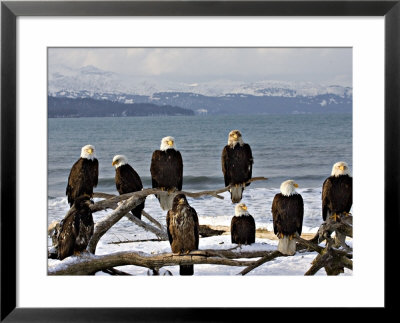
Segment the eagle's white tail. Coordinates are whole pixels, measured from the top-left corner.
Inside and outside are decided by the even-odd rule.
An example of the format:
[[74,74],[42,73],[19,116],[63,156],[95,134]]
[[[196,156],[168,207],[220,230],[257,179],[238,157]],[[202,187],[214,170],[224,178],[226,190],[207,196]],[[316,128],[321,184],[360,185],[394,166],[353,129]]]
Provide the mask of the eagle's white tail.
[[233,203],[239,203],[241,201],[242,197],[243,187],[241,186],[237,186],[239,187],[233,187],[230,189],[231,195],[232,204]]
[[163,192],[157,195],[157,196],[159,200],[161,208],[164,210],[169,210],[172,208],[173,200],[175,196],[175,194],[173,193]]
[[282,254],[289,255],[294,255],[296,252],[296,242],[294,239],[290,240],[289,237],[289,236],[284,236],[283,238],[279,239],[278,248],[278,252],[279,250]]

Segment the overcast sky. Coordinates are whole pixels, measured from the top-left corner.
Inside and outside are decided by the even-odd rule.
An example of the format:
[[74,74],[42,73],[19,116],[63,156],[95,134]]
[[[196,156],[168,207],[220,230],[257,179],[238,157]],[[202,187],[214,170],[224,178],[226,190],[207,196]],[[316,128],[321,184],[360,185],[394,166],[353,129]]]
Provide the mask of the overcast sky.
[[144,77],[159,77],[176,81],[193,82],[220,79],[228,79],[244,81],[276,80],[285,81],[308,81],[328,85],[334,85],[352,86],[352,48],[347,48],[50,48],[48,54],[50,74],[55,66],[63,66],[75,69],[91,65],[106,71]]

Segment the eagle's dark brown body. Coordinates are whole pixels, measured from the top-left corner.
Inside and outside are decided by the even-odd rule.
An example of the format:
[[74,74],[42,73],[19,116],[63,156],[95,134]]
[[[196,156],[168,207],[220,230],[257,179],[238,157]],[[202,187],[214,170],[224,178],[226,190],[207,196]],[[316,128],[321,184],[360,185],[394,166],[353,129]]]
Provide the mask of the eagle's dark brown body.
[[[157,150],[153,152],[150,169],[152,180],[152,187],[162,189],[166,191],[173,190],[181,190],[183,181],[183,163],[181,153],[172,148],[165,150]],[[163,210],[169,210],[172,206],[172,202],[174,195],[172,194],[165,195],[157,194],[157,197]]]
[[179,190],[183,189],[182,188],[183,176],[183,164],[182,157],[180,152],[173,149],[168,149],[164,151],[160,150],[154,151],[152,157],[150,170],[152,178],[152,188],[160,188],[171,189],[175,188]]
[[[184,254],[193,250],[197,250],[199,245],[199,226],[198,217],[195,209],[190,206],[187,201],[185,195],[179,194],[174,197],[172,209],[168,211],[166,220],[167,224],[167,231],[172,252],[176,254]],[[180,265],[180,275],[193,275],[194,271],[193,265]]]
[[255,242],[256,228],[254,218],[250,215],[243,215],[239,216],[234,216],[231,221],[231,242],[238,244],[251,244]]
[[[242,184],[248,181],[252,178],[252,172],[253,158],[251,149],[248,144],[243,144],[241,147],[238,142],[233,148],[227,144],[223,149],[221,159],[223,175],[224,175],[225,186],[237,184]],[[237,203],[241,201],[243,189],[242,186],[237,194],[231,191],[231,197],[233,203]],[[246,184],[247,187],[250,184]]]
[[91,203],[89,196],[81,196],[76,199],[74,204],[63,220],[61,221],[57,240],[58,258],[61,260],[72,255],[77,252],[81,252],[85,250],[93,234],[94,228],[92,213],[89,207]]
[[283,195],[282,193],[277,193],[274,198],[272,205],[273,225],[275,234],[292,235],[297,232],[300,236],[302,231],[302,226],[304,211],[304,206],[302,196],[299,194],[295,194],[288,196]]
[[[141,179],[137,172],[128,164],[123,165],[116,168],[115,177],[116,188],[120,195],[122,194],[134,192],[142,190],[143,187]],[[131,211],[133,215],[140,219],[141,219],[141,212],[144,208],[146,202],[143,202]]]
[[331,176],[326,179],[323,184],[322,193],[322,215],[324,222],[327,218],[327,217],[335,213],[339,214],[343,212],[350,212],[352,204],[352,177],[345,175],[336,176]]
[[86,194],[92,197],[93,195],[93,188],[97,186],[98,182],[98,160],[95,158],[92,160],[81,157],[76,161],[72,167],[68,178],[68,182],[66,190],[67,199],[71,207],[74,203],[75,199],[82,195]]

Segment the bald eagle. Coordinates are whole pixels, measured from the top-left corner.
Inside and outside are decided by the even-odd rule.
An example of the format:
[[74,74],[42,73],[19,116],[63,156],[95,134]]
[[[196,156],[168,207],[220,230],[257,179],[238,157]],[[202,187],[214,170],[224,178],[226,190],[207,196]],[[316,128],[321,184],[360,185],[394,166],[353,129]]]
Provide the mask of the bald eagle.
[[352,179],[347,162],[338,162],[333,165],[331,176],[324,181],[322,189],[322,215],[324,222],[328,217],[333,217],[336,221],[336,216],[340,214],[348,214],[352,206]]
[[[341,215],[348,215],[352,206],[352,178],[350,174],[349,168],[346,162],[341,161],[334,164],[332,168],[331,176],[324,181],[322,189],[322,215],[324,222],[328,218],[334,219],[336,222]],[[347,246],[345,242],[346,236],[336,230],[335,237],[335,242],[346,248]]]
[[152,155],[151,165],[150,169],[152,180],[152,187],[161,189],[167,191],[165,194],[158,194],[157,197],[163,210],[169,210],[172,206],[172,202],[175,195],[171,191],[182,189],[183,175],[183,163],[181,153],[175,147],[175,139],[169,136],[162,138],[161,143],[160,150],[155,150]]
[[[116,188],[120,195],[122,194],[134,192],[142,190],[143,187],[141,179],[137,172],[131,167],[128,163],[127,157],[123,155],[116,155],[113,159],[112,164],[115,168],[115,180]],[[141,219],[141,212],[144,208],[146,202],[144,202],[131,210],[131,213],[138,218]]]
[[76,198],[84,194],[88,194],[91,198],[93,195],[93,188],[97,186],[98,182],[98,161],[95,156],[95,147],[91,145],[87,145],[83,147],[82,146],[80,158],[75,162],[70,171],[68,179],[68,183],[66,189],[66,194],[68,198],[68,203],[72,206]]
[[251,244],[255,242],[256,227],[254,218],[251,216],[247,210],[247,206],[243,203],[241,203],[236,205],[235,210],[235,215],[231,221],[231,242],[238,244]]
[[[199,245],[199,225],[197,213],[188,203],[184,194],[177,194],[173,200],[172,208],[168,211],[166,219],[168,236],[172,252],[175,254],[187,254],[193,250],[197,250]],[[194,265],[180,265],[180,275],[194,275]]]
[[88,195],[83,195],[76,198],[74,204],[60,224],[57,239],[58,259],[62,260],[67,257],[81,252],[85,250],[93,234],[94,228],[94,224],[91,210],[89,206],[93,203]]
[[287,180],[282,183],[280,187],[280,193],[276,194],[273,200],[272,207],[274,233],[279,237],[278,249],[282,254],[289,255],[294,255],[296,251],[296,243],[293,237],[297,235],[300,236],[302,231],[302,226],[304,211],[304,205],[302,197],[295,189],[299,185],[292,180]]
[[233,130],[229,133],[228,144],[223,148],[221,160],[225,184],[225,186],[234,185],[230,190],[232,203],[237,203],[241,201],[244,187],[250,184],[244,184],[252,178],[252,172],[253,158],[251,149],[249,145],[243,142],[242,136],[239,130]]

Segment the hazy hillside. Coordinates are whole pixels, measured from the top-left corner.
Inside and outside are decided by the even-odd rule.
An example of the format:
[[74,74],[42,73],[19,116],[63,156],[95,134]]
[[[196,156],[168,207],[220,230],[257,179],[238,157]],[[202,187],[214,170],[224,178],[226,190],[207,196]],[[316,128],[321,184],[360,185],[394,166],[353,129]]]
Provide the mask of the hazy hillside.
[[161,106],[148,103],[143,103],[125,104],[118,102],[114,102],[107,100],[97,100],[89,98],[78,98],[74,99],[70,98],[59,98],[48,96],[48,117],[99,117],[112,116],[116,117],[131,116],[167,115],[194,115],[194,111],[174,106],[166,105]]

